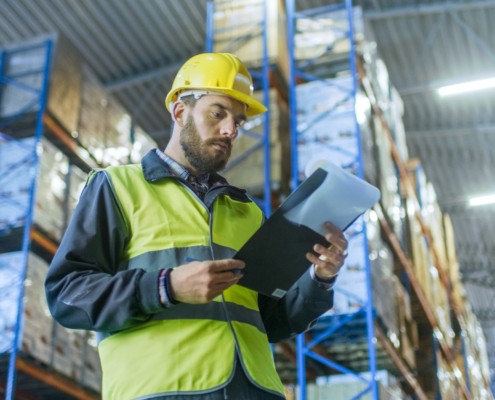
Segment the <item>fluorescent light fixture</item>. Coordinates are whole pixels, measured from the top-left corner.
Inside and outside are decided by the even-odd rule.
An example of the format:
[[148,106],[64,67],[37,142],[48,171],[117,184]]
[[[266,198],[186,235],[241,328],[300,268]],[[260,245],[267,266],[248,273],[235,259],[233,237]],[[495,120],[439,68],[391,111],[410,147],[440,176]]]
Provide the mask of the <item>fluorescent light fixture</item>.
[[495,195],[489,195],[491,196],[486,196],[469,199],[471,200],[469,202],[470,206],[475,206],[488,204],[495,203]]
[[471,91],[486,89],[490,88],[495,87],[495,78],[490,78],[488,79],[479,80],[465,83],[446,86],[438,89],[438,93],[442,96],[460,93]]

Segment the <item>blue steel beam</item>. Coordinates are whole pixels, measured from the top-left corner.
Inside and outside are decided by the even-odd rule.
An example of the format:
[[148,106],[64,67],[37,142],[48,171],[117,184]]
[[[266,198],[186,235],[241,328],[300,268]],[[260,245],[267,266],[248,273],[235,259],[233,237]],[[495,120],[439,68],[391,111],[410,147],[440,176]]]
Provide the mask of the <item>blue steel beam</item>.
[[318,361],[323,364],[340,372],[344,374],[351,375],[355,377],[361,381],[367,384],[370,384],[370,382],[355,372],[347,368],[343,367],[343,366],[324,357],[311,351],[307,350],[306,355]]
[[36,95],[41,95],[41,90],[37,89],[34,88],[30,86],[14,80],[8,77],[5,76],[0,79],[0,82],[13,86],[25,91],[32,93]]
[[262,24],[263,30],[263,55],[262,72],[263,76],[262,80],[263,92],[263,102],[267,110],[262,117],[263,117],[263,129],[264,137],[263,141],[264,165],[264,211],[267,218],[271,215],[271,181],[270,148],[270,109],[269,86],[269,61],[268,57],[267,20],[267,4],[268,0],[264,0],[263,9],[263,20]]
[[212,0],[207,3],[207,15],[206,46],[206,53],[212,53],[213,51],[213,43],[214,21],[214,12],[215,4]]
[[349,315],[345,318],[338,324],[334,326],[331,327],[322,333],[317,335],[311,342],[306,345],[305,346],[305,350],[308,350],[332,334],[337,330],[355,318],[359,315],[364,311],[364,308],[362,308],[355,313]]
[[20,282],[20,294],[19,292],[17,315],[15,333],[13,346],[10,354],[7,381],[5,400],[13,400],[14,394],[15,372],[15,367],[18,350],[18,345],[22,337],[21,322],[24,304],[23,300],[24,294],[24,287],[23,283],[25,279],[27,262],[30,240],[30,231],[33,215],[33,210],[35,206],[35,194],[37,186],[37,181],[36,176],[39,168],[37,151],[36,153],[37,144],[41,138],[43,131],[43,114],[45,110],[47,89],[48,87],[48,80],[50,68],[50,60],[52,43],[50,39],[46,43],[46,53],[45,68],[42,87],[42,91],[40,95],[40,106],[38,112],[38,116],[36,128],[35,142],[33,146],[33,155],[36,166],[32,179],[30,191],[30,204],[25,222],[22,247],[23,257],[23,267]]

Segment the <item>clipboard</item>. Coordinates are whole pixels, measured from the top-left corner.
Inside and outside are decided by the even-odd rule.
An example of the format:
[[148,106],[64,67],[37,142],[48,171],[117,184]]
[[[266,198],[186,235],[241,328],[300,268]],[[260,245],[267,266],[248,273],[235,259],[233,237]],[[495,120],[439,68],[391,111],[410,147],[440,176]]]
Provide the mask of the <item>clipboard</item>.
[[232,258],[244,261],[246,265],[243,271],[244,275],[237,284],[279,300],[309,268],[312,263],[305,258],[308,252],[314,253],[313,246],[318,243],[326,247],[330,245],[325,238],[326,230],[322,224],[328,220],[344,231],[368,209],[372,207],[380,198],[380,191],[363,180],[335,165],[329,163],[327,171],[320,167],[292,193],[281,206]]

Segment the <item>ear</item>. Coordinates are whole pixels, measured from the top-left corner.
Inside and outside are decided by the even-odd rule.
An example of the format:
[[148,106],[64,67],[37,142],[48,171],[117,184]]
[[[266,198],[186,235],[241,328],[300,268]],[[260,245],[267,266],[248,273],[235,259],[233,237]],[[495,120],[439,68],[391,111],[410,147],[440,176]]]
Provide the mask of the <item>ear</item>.
[[180,100],[174,103],[171,115],[174,122],[182,128],[184,126],[186,119],[187,115],[186,114],[186,104],[182,101]]

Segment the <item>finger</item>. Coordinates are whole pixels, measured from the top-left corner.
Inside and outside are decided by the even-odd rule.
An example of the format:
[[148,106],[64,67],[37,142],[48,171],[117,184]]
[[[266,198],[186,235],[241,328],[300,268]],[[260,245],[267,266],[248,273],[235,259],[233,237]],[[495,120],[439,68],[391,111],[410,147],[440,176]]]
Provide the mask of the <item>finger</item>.
[[343,239],[331,233],[330,233],[325,236],[325,238],[328,242],[332,244],[332,249],[340,254],[344,254],[347,249],[348,245],[348,243],[346,239],[345,238]]
[[222,292],[235,285],[236,283],[237,285],[238,280],[235,280],[235,281],[219,283],[214,285],[212,289],[212,294],[215,294],[215,297],[222,293]]
[[213,275],[212,281],[216,284],[222,283],[226,282],[237,281],[245,275],[241,274],[240,274],[229,271],[224,271],[226,272],[220,272]]
[[330,249],[318,244],[314,246],[314,251],[321,255],[322,256],[332,260],[334,259],[338,261],[339,262],[347,257],[347,250],[341,253],[332,246]]
[[322,260],[317,257],[314,254],[310,253],[306,253],[306,258],[311,262],[317,266],[331,273],[332,274],[336,274],[342,266],[343,265],[336,264]]
[[328,221],[327,220],[324,224],[326,228],[330,233],[335,235],[337,237],[341,237],[339,238],[345,239],[345,236],[342,230],[340,229],[335,225]]
[[243,261],[231,259],[227,259],[223,260],[215,261],[210,265],[211,271],[216,273],[230,270],[235,269],[242,269],[245,267],[245,263]]

